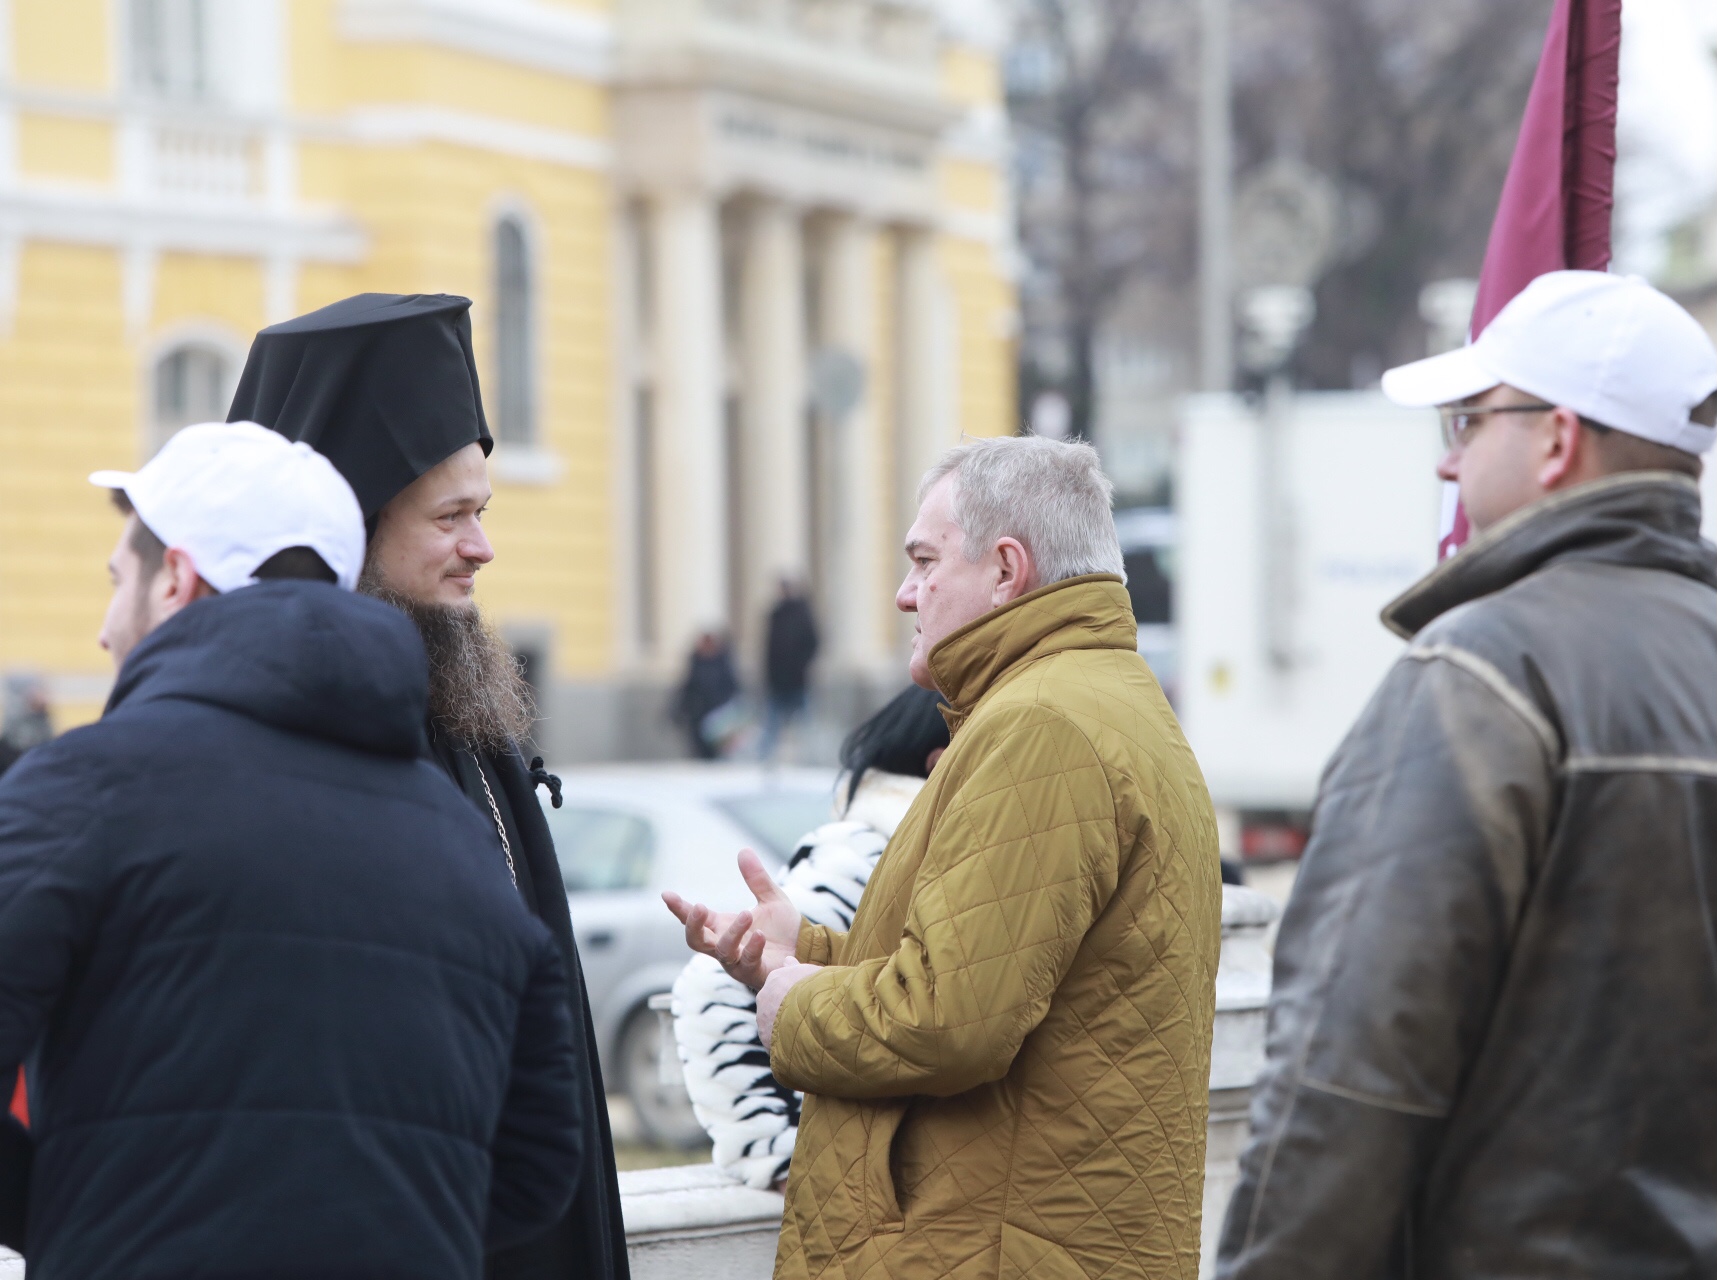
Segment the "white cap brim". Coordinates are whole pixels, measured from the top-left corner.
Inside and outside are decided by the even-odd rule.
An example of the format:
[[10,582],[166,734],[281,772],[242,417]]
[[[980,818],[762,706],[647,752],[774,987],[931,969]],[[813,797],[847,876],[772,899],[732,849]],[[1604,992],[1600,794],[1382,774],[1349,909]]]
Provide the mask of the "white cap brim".
[[91,484],[108,490],[123,490],[134,479],[135,473],[128,473],[115,470],[100,470],[90,474],[88,478]]
[[1458,402],[1481,394],[1505,381],[1478,360],[1474,346],[1470,345],[1389,370],[1382,376],[1381,389],[1390,400],[1405,407],[1430,407]]

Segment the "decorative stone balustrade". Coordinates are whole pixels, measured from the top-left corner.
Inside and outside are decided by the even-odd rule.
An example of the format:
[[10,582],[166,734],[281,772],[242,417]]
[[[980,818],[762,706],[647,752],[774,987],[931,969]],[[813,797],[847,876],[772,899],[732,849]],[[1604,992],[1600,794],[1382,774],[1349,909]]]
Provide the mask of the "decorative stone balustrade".
[[[619,1181],[634,1280],[766,1280],[771,1274],[783,1200],[779,1194],[747,1188],[710,1164],[622,1173]],[[1252,1085],[1263,1065],[1265,1020],[1272,968],[1266,937],[1278,910],[1269,898],[1248,889],[1225,886],[1210,1087],[1210,1109],[1204,1198],[1201,1276],[1211,1274],[1223,1216],[1238,1176],[1238,1160],[1247,1138],[1247,1110]]]

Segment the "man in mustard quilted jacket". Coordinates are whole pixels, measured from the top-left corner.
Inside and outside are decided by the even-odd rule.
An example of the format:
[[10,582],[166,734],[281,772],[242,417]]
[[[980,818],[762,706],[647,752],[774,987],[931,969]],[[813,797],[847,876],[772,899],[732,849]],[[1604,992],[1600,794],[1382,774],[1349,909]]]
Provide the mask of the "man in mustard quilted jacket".
[[802,923],[751,853],[740,865],[759,902],[755,910],[725,917],[667,895],[691,942],[759,992],[758,1017],[779,1082],[806,1092],[775,1276],[1070,1280],[1101,1276],[1194,1278],[1198,1270],[1209,1061],[1220,928],[1220,874],[1212,810],[1200,772],[1156,681],[1139,656],[1105,478],[1089,446],[1013,437],[957,447],[925,477],[898,608],[918,615],[910,673],[943,695],[953,740],[881,858],[846,935]]

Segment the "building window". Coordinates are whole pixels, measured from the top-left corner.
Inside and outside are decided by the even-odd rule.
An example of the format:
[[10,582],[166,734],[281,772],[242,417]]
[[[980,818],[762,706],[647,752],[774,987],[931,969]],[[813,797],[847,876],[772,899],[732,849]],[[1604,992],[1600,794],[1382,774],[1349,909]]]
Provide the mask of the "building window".
[[154,98],[181,101],[199,101],[210,96],[210,0],[129,0],[129,35],[132,86],[136,92]]
[[499,443],[531,445],[536,441],[533,353],[533,283],[528,241],[519,219],[509,217],[501,219],[495,228],[495,312],[496,432]]
[[186,343],[167,352],[156,363],[154,374],[154,408],[150,446],[151,454],[179,429],[192,424],[225,420],[233,387],[233,363],[223,352],[212,346]]

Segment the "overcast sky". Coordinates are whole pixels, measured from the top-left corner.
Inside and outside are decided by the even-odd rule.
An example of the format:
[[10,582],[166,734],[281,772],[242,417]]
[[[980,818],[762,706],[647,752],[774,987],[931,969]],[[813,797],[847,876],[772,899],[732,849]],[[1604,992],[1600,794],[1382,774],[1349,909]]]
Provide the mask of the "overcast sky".
[[1654,276],[1664,263],[1667,232],[1717,204],[1717,6],[1717,0],[1624,0],[1616,189],[1615,269]]

